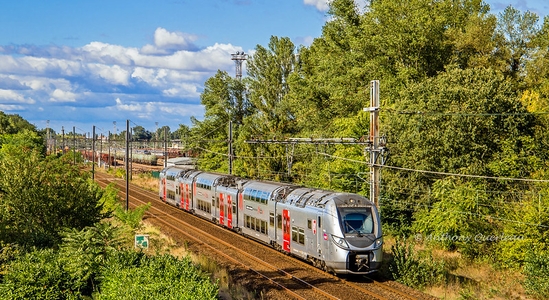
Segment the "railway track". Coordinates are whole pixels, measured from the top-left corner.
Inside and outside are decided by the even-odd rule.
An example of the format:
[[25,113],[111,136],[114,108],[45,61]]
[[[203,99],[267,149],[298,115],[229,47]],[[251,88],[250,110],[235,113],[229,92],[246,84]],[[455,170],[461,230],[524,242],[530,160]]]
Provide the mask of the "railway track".
[[[406,287],[396,288],[369,276],[350,277],[345,280],[322,271],[298,259],[279,252],[265,245],[246,238],[232,231],[224,229],[206,220],[168,205],[159,200],[157,193],[150,192],[130,184],[129,207],[148,203],[152,204],[146,216],[149,221],[158,226],[174,239],[185,243],[192,249],[215,260],[220,264],[229,266],[234,272],[234,276],[240,280],[253,283],[245,287],[260,291],[270,299],[423,299],[433,299],[432,297]],[[102,187],[113,182],[120,191],[119,195],[125,195],[125,182],[102,172],[97,172],[95,178]]]

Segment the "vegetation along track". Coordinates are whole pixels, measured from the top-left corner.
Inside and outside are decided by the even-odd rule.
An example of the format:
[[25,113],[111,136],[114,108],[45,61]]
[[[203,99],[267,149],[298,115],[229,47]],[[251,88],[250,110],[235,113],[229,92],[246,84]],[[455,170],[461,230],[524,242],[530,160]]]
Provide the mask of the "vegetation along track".
[[[317,269],[302,261],[274,250],[267,246],[246,238],[234,232],[222,228],[208,221],[163,203],[156,193],[131,185],[129,201],[132,207],[150,202],[152,205],[148,212],[147,218],[167,234],[176,240],[186,244],[191,251],[197,252],[231,268],[231,276],[248,289],[259,291],[268,299],[286,299],[290,298],[299,299],[426,299],[431,297],[414,290],[399,285],[393,287],[386,283],[365,276],[355,277],[350,276],[345,280]],[[113,182],[120,191],[120,195],[125,195],[125,182],[108,174],[97,172],[95,177],[101,186],[105,186],[109,183]]]

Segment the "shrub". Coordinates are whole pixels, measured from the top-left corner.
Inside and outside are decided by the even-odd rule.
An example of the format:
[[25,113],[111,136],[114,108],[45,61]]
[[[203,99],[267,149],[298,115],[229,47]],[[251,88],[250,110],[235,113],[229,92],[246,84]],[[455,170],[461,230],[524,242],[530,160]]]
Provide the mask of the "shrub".
[[203,299],[217,299],[218,285],[211,283],[209,277],[192,265],[189,258],[179,259],[170,255],[148,257],[143,253],[131,251],[121,251],[111,258],[103,270],[100,288],[101,292],[97,295],[96,299]]
[[408,244],[404,241],[397,239],[391,249],[393,259],[389,264],[389,271],[393,279],[408,286],[416,288],[424,288],[425,286],[443,282],[447,272],[443,262],[432,261],[422,257],[418,253],[414,251],[412,244]]
[[529,251],[526,258],[526,262],[524,266],[524,273],[526,277],[524,284],[525,290],[530,294],[540,299],[549,299],[549,251]]
[[14,260],[9,264],[2,284],[0,284],[0,299],[77,299],[81,297],[78,291],[71,288],[73,279],[64,269],[57,253],[50,249],[46,250],[39,250],[33,251],[21,256]]

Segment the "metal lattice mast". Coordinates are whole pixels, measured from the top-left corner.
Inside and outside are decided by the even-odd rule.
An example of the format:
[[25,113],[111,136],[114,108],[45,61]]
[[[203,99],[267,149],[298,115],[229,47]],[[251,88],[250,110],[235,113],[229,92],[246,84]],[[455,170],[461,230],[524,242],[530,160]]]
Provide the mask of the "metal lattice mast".
[[236,68],[236,78],[240,80],[242,77],[242,62],[246,60],[247,59],[247,55],[246,53],[237,51],[235,54],[231,54],[232,58],[235,62]]

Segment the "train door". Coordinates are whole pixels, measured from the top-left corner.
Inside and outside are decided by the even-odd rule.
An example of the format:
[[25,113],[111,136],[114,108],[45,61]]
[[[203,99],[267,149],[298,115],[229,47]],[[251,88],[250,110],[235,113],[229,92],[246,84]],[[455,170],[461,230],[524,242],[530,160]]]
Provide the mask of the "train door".
[[329,245],[329,242],[328,235],[322,224],[323,218],[322,214],[318,213],[320,214],[317,214],[316,225],[317,230],[316,228],[317,235],[316,233],[317,247],[317,253],[319,257],[324,258],[327,253]]
[[239,229],[240,232],[244,226],[244,217],[243,215],[244,211],[243,206],[244,208],[243,199],[243,194],[241,190],[238,193],[237,199],[238,204],[236,220],[236,225]]
[[233,205],[232,198],[233,198],[231,194],[227,194],[227,203],[225,207],[226,209],[227,222],[226,226],[231,229],[233,228],[232,222],[233,216]]
[[186,198],[184,199],[186,200],[184,205],[183,206],[185,210],[189,211],[191,206],[191,193],[189,188],[189,184],[187,183],[185,183],[185,190],[184,194]]
[[163,178],[162,181],[162,185],[163,189],[162,187],[163,192],[162,199],[164,201],[166,201],[167,192],[166,179],[167,178]]
[[282,221],[283,245],[283,250],[289,252],[290,252],[291,232],[291,228],[290,211],[286,209],[283,209],[282,217]]
[[225,198],[223,193],[219,193],[218,195],[219,203],[219,223],[222,225],[226,225],[225,222]]

